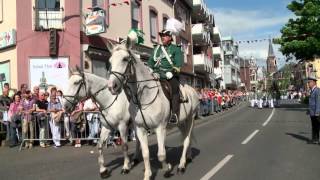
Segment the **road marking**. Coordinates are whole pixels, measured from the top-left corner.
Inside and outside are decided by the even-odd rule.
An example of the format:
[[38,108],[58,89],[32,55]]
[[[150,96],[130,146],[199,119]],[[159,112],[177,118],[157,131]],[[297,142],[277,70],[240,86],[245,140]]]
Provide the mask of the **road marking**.
[[252,134],[245,139],[241,144],[244,145],[248,143],[259,131],[260,130],[255,130]]
[[267,120],[263,123],[263,126],[266,126],[272,118],[272,117],[274,114],[275,108],[273,108],[273,109]]
[[222,160],[212,169],[204,176],[199,180],[208,180],[213,176],[228,162],[234,155],[228,155]]

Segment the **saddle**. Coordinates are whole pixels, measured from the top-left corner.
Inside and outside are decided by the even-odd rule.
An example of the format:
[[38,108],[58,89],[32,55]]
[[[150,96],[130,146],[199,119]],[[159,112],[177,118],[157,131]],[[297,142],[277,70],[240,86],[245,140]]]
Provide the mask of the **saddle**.
[[[165,80],[160,80],[160,83],[163,91],[167,99],[170,101],[172,100],[172,89],[169,82]],[[187,103],[188,101],[188,97],[183,93],[182,92],[182,86],[180,83],[179,87],[180,103]]]

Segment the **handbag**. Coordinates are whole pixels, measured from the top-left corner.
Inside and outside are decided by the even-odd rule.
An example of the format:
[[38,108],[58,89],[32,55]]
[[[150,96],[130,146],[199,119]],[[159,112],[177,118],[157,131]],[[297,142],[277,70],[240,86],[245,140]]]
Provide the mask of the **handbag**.
[[70,116],[70,121],[76,123],[80,123],[82,121],[83,117],[83,111],[78,111],[80,112],[77,112]]

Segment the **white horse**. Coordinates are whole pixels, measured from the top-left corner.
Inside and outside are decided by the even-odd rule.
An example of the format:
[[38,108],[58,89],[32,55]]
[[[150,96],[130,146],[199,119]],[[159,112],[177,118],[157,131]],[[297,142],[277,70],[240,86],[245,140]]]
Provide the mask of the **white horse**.
[[[64,101],[63,105],[67,112],[71,112],[78,102],[89,97],[94,98],[99,105],[103,117],[101,120],[102,127],[98,144],[99,155],[98,159],[100,168],[100,175],[102,178],[106,178],[110,176],[110,172],[104,165],[103,148],[109,135],[111,131],[116,129],[119,130],[121,138],[123,141],[122,148],[124,155],[124,164],[121,173],[125,174],[129,173],[131,164],[128,154],[127,135],[127,130],[130,118],[130,115],[128,110],[129,106],[129,103],[124,93],[121,93],[117,95],[112,95],[107,88],[107,80],[90,73],[84,73],[79,71],[71,76],[68,83],[68,90],[64,94]],[[137,156],[139,151],[139,143],[137,140],[136,152],[134,156],[134,162],[138,161],[137,160]]]
[[[145,180],[149,180],[152,174],[150,167],[147,133],[147,129],[154,129],[157,135],[158,147],[158,160],[162,163],[162,167],[165,172],[165,176],[171,172],[172,168],[170,164],[166,162],[166,152],[165,148],[166,130],[167,122],[171,114],[169,101],[166,97],[162,89],[159,81],[155,79],[149,69],[131,50],[132,49],[130,40],[129,39],[125,42],[115,46],[109,42],[107,44],[108,49],[112,52],[111,58],[109,59],[112,68],[111,71],[108,85],[112,94],[119,94],[124,89],[130,101],[130,114],[136,125],[137,135],[140,141],[145,168],[144,177]],[[183,137],[183,149],[178,168],[178,173],[186,171],[185,170],[187,160],[191,159],[191,148],[190,150],[191,135],[194,125],[194,121],[199,103],[199,99],[196,91],[192,87],[185,85],[180,89],[184,95],[188,100],[188,102],[181,104],[180,113],[180,117],[178,125]]]

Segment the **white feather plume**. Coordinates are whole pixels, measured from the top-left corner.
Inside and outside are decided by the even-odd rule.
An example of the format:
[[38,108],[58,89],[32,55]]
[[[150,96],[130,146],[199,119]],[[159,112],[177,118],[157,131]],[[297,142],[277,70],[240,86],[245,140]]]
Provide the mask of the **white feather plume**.
[[166,23],[166,25],[165,30],[169,30],[170,31],[175,35],[180,35],[178,34],[182,31],[183,27],[183,24],[178,20],[174,18],[169,18]]

